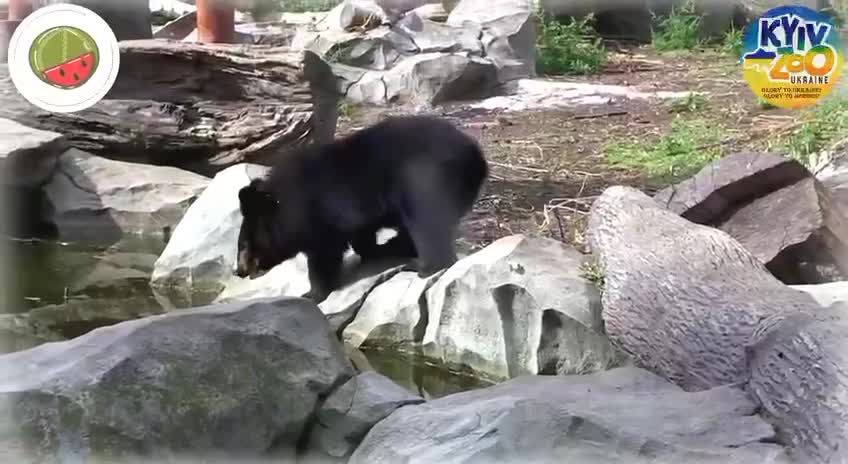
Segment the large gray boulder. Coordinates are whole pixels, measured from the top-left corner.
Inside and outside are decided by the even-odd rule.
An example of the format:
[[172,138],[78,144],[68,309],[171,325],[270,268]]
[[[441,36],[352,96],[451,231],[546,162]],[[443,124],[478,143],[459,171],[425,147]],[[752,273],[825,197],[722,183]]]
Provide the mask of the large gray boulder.
[[345,92],[347,99],[353,103],[383,106],[391,104],[404,104],[426,107],[452,101],[470,100],[490,96],[497,90],[497,68],[491,61],[464,51],[456,52],[436,52],[415,54],[400,60],[390,69],[382,71],[359,68],[341,64],[333,64],[333,70],[340,78],[340,90]]
[[68,144],[66,138],[58,133],[31,128],[5,118],[0,118],[0,173],[2,177],[0,184],[4,187],[30,187],[37,188],[46,183],[55,171],[58,157],[67,149]]
[[231,462],[259,457],[273,446],[283,460],[292,459],[297,442],[314,420],[319,401],[354,375],[353,369],[318,308],[304,299],[285,299],[200,308],[140,319],[96,330],[73,340],[42,345],[29,350],[0,356],[0,405],[4,431],[13,430],[29,449],[48,459],[67,459],[76,455],[94,459],[143,458],[161,463],[171,458],[218,458]]
[[542,464],[570,462],[590,464],[601,463],[654,464],[699,463],[732,464],[789,463],[782,448],[769,442],[775,438],[774,430],[756,414],[757,406],[742,391],[726,386],[697,393],[687,393],[652,374],[636,368],[620,368],[586,376],[526,376],[484,389],[450,395],[421,404],[403,406],[374,426],[351,457],[349,464],[367,464],[379,462],[429,463],[434,462],[466,463],[529,462]]
[[661,375],[688,390],[697,390],[747,380],[746,346],[755,342],[769,330],[762,322],[768,318],[821,308],[809,295],[787,287],[769,273],[761,262],[724,231],[693,223],[662,207],[646,195],[632,188],[616,186],[607,189],[593,205],[589,220],[589,243],[598,260],[598,266],[604,278],[603,311],[606,332],[615,344],[634,357],[636,364]]
[[774,321],[777,325],[763,340],[751,349],[749,390],[764,409],[764,415],[772,420],[784,436],[788,436],[798,463],[848,463],[848,304],[840,303],[830,308],[791,316],[779,321]]
[[174,230],[166,247],[155,263],[150,281],[156,286],[208,287],[220,290],[228,279],[234,278],[237,249],[237,241],[242,219],[239,207],[238,191],[254,178],[263,176],[269,168],[243,163],[226,169],[217,174],[208,186],[186,212]]
[[365,371],[352,378],[330,395],[318,410],[310,439],[309,448],[336,458],[343,458],[349,456],[373,426],[399,408],[406,405],[423,403],[424,399],[411,393],[384,376],[372,371]]
[[532,0],[461,0],[451,11],[446,24],[457,27],[478,27],[482,29],[481,39],[485,56],[497,65],[499,81],[503,82],[535,76],[536,33],[534,18],[533,4]]
[[724,157],[705,167],[693,177],[660,192],[654,197],[657,201],[690,221],[715,227],[727,232],[758,259],[763,262],[774,275],[786,284],[813,284],[842,279],[848,275],[848,211],[833,200],[833,194],[802,165],[795,160],[767,153],[741,152]]
[[75,149],[71,149],[60,156],[57,172],[45,187],[47,198],[52,207],[48,219],[57,226],[60,236],[64,238],[119,238],[125,233],[164,235],[177,224],[191,204],[209,183],[209,178],[173,167],[148,165],[110,160]]
[[500,239],[487,247],[461,260],[445,271],[426,292],[426,327],[422,341],[425,354],[444,363],[464,365],[497,378],[510,378],[525,374],[547,373],[554,374],[588,373],[617,366],[623,360],[604,335],[598,289],[582,275],[585,258],[581,253],[556,240],[515,235]]
[[42,187],[53,175],[58,163],[57,158],[69,147],[65,137],[59,133],[37,129],[23,125],[9,119],[0,118],[0,209],[5,219],[0,222],[0,233],[21,237],[48,236],[56,234],[55,227],[44,219],[46,204]]

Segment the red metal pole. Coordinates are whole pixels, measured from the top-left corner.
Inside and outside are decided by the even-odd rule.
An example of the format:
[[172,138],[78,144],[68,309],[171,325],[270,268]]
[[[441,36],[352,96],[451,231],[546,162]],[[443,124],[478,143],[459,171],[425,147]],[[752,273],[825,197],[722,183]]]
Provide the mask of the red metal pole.
[[33,7],[32,0],[9,0],[8,5],[8,20],[15,21],[20,21],[24,19],[33,12]]
[[196,0],[197,22],[197,41],[205,43],[234,43],[234,35],[235,11],[232,2],[227,0]]

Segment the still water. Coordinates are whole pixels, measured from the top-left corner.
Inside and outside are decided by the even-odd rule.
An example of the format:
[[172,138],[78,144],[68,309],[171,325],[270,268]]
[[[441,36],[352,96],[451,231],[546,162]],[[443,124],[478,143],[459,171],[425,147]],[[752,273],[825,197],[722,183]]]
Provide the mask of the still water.
[[[116,243],[71,243],[48,241],[14,241],[9,243],[11,258],[8,262],[9,292],[0,313],[0,351],[7,352],[25,349],[43,342],[72,338],[99,327],[182,308],[210,303],[216,295],[196,293],[178,301],[158,295],[148,283],[155,262],[165,245],[161,239],[129,238]],[[413,392],[429,398],[486,386],[485,382],[427,364],[416,356],[388,351],[370,350],[353,354],[355,364],[361,368],[374,369]]]

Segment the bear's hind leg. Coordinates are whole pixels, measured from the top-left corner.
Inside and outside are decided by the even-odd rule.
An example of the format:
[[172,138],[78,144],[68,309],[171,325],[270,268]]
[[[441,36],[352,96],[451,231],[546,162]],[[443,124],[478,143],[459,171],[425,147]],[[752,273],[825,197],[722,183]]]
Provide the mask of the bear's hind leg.
[[404,221],[414,247],[417,252],[417,262],[415,266],[419,276],[424,278],[449,267],[457,261],[457,257],[454,247],[454,240],[458,221],[456,216],[451,213],[451,208],[442,206],[432,207],[427,206],[439,204],[432,198],[423,198],[414,205],[412,210],[404,212]]

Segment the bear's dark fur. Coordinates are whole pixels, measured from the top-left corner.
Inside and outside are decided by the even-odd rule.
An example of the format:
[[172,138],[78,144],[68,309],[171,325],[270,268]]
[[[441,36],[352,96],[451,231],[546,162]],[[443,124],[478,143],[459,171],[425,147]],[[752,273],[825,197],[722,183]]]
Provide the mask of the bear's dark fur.
[[[446,120],[427,116],[390,117],[375,125],[330,143],[309,145],[285,155],[266,178],[256,179],[238,192],[243,221],[238,240],[238,275],[251,277],[303,252],[307,258],[311,289],[305,296],[319,302],[339,286],[343,255],[350,245],[363,260],[388,257],[417,258],[416,269],[422,278],[452,265],[457,259],[454,248],[455,233],[460,220],[472,207],[488,174],[488,167],[483,153],[476,141]],[[380,247],[376,241],[376,232],[382,228],[397,228],[398,234]]]

